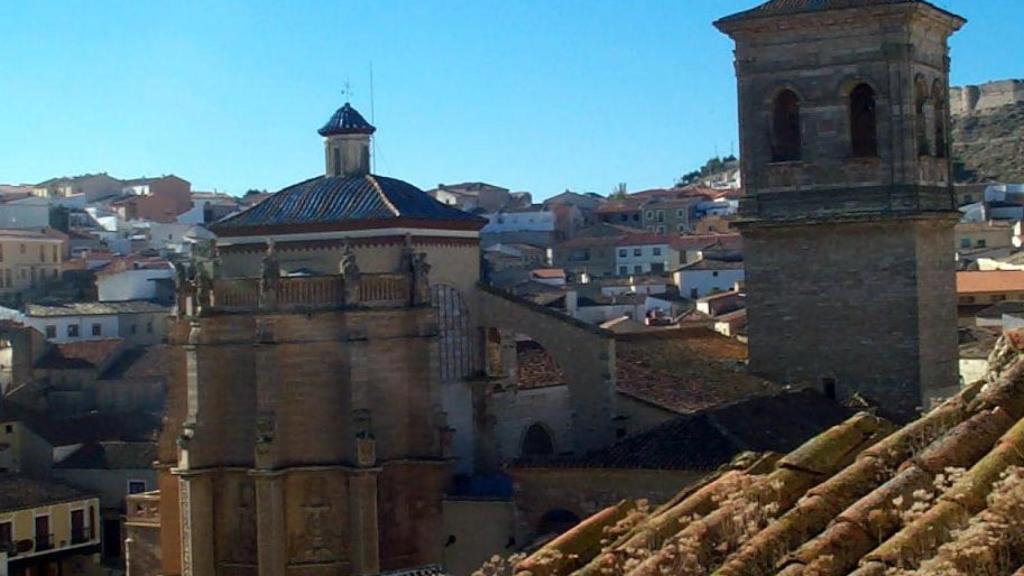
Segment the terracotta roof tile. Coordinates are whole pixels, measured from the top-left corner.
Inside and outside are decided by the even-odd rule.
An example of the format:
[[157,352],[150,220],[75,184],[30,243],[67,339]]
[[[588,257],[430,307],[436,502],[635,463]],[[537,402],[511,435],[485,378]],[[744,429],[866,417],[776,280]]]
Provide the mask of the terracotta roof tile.
[[960,271],[956,273],[957,294],[961,295],[991,293],[1024,291],[1024,271],[1010,270],[994,270],[992,271]]
[[[769,473],[740,472],[716,477],[696,493],[686,487],[671,508],[688,510],[669,523],[662,508],[637,522],[631,533],[588,561],[576,574],[594,576],[605,573],[645,576],[666,573],[726,576],[879,576],[899,568],[918,574],[1011,574],[1024,562],[1016,545],[1024,539],[1021,511],[1005,508],[1010,497],[1020,504],[1019,492],[1024,484],[1024,356],[1008,334],[997,343],[985,378],[900,430],[873,416],[863,413],[821,434],[777,462]],[[976,546],[981,536],[986,546]]]

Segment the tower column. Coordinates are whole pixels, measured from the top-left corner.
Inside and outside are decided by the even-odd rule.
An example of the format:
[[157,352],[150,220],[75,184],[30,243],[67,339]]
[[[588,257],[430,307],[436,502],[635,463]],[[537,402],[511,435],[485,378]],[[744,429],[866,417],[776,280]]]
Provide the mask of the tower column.
[[181,576],[202,576],[216,574],[215,565],[215,540],[213,516],[212,476],[207,473],[184,473],[179,476],[179,502],[181,513],[180,525],[182,562],[181,567]]

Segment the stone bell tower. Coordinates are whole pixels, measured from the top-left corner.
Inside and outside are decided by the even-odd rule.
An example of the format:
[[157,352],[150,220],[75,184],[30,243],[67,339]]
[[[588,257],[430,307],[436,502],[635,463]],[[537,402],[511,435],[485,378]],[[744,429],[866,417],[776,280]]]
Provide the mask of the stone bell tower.
[[318,133],[325,138],[325,176],[352,177],[364,176],[370,173],[370,140],[376,128],[366,121],[358,111],[347,102],[336,111]]
[[920,0],[772,0],[753,9],[720,19],[714,25],[735,40],[742,170],[745,196],[741,202],[741,229],[745,239],[750,370],[779,382],[813,385],[841,399],[857,394],[877,403],[884,415],[904,419],[957,387],[957,343],[953,228],[958,218],[951,182],[948,91],[949,38],[966,20]]

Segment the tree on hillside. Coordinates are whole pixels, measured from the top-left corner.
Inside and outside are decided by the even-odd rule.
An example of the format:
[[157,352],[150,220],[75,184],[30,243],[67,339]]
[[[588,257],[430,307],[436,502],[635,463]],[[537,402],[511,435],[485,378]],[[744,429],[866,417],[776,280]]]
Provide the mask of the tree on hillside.
[[703,178],[713,175],[726,169],[729,163],[736,162],[737,158],[731,154],[724,157],[715,156],[706,161],[702,167],[696,170],[687,173],[680,177],[675,184],[680,187],[690,185]]
[[616,200],[621,200],[625,199],[628,195],[627,188],[627,184],[624,182],[617,184],[609,195],[609,199]]

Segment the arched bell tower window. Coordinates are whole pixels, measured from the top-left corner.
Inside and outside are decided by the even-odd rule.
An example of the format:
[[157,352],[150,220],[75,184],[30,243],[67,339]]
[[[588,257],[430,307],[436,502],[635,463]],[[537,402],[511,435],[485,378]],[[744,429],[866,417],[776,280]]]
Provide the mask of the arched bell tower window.
[[940,83],[937,79],[933,84],[931,97],[933,102],[934,110],[933,120],[934,124],[935,156],[941,158],[947,157],[946,117],[946,98],[945,91]]
[[851,149],[853,157],[876,157],[878,153],[877,132],[877,115],[875,91],[872,87],[865,83],[861,83],[854,87],[849,96],[850,131],[851,139]]
[[927,107],[929,95],[929,90],[923,77],[919,75],[915,80],[915,133],[917,145],[917,151],[919,156],[926,156],[931,154],[931,149],[929,139],[929,131],[927,113],[926,107]]
[[800,102],[798,96],[791,90],[786,89],[777,94],[773,103],[771,131],[772,161],[777,162],[800,161],[801,154]]

